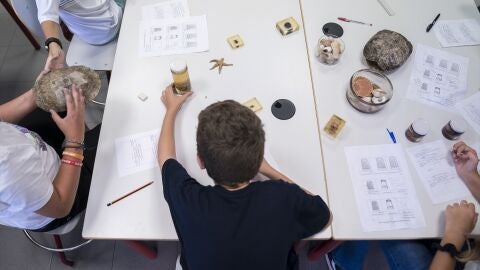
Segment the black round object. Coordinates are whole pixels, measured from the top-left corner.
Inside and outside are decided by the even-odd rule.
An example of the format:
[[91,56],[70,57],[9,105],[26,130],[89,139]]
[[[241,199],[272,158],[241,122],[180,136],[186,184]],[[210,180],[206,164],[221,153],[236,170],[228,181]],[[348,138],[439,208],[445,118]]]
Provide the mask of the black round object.
[[342,36],[344,32],[342,27],[338,24],[337,23],[329,22],[330,23],[326,23],[322,28],[323,33],[328,36],[340,37]]
[[295,105],[290,101],[286,99],[279,99],[272,104],[271,109],[273,115],[277,118],[281,120],[287,120],[293,117],[296,111]]
[[284,22],[284,27],[287,28],[291,28],[291,23],[290,22],[286,22],[285,24]]

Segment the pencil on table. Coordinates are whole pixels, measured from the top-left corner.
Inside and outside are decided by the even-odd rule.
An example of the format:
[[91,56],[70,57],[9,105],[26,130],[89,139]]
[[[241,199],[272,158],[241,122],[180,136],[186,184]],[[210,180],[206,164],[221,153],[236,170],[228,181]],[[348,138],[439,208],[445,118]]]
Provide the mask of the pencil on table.
[[123,199],[137,192],[150,185],[154,183],[154,181],[152,181],[148,183],[128,193],[111,202],[106,205],[109,206],[110,206]]

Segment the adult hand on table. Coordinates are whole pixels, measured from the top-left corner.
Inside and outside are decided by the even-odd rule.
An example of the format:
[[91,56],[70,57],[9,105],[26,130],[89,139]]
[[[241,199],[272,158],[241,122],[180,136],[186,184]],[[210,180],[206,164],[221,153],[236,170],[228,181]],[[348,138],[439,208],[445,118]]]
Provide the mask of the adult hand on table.
[[49,71],[56,69],[63,68],[65,63],[65,55],[63,50],[57,43],[51,42],[49,45],[49,52],[44,70]]
[[470,179],[474,176],[478,176],[477,168],[479,160],[476,151],[467,145],[463,142],[458,142],[453,146],[452,155],[456,169],[458,174],[464,181],[468,181]]
[[172,112],[178,112],[183,104],[193,93],[194,92],[188,92],[182,95],[178,95],[174,93],[173,86],[173,84],[168,85],[165,90],[163,90],[162,94],[161,99],[167,110],[167,112],[171,111]]
[[64,90],[66,100],[67,114],[63,119],[55,111],[51,110],[50,111],[53,119],[56,124],[63,133],[66,140],[78,142],[83,142],[85,130],[84,117],[85,103],[84,98],[83,91],[75,85],[72,85],[71,91],[67,90],[68,89]]
[[445,227],[445,236],[451,236],[464,237],[468,234],[473,230],[478,219],[478,213],[476,213],[474,203],[468,203],[463,199],[460,204],[456,203],[452,205],[448,205],[445,211],[446,222]]

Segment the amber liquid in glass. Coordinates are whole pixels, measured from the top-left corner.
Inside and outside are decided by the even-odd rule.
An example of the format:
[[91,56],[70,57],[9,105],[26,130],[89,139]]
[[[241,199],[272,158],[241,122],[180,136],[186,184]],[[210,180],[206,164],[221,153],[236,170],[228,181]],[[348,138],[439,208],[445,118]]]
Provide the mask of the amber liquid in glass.
[[179,72],[175,72],[171,70],[174,83],[174,88],[177,93],[182,95],[189,91],[191,91],[191,85],[187,68],[186,67],[183,71]]

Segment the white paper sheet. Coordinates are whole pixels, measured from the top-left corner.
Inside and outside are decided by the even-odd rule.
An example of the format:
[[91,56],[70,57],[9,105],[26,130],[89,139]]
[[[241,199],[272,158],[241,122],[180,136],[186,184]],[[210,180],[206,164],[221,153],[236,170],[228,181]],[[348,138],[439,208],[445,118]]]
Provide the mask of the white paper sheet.
[[416,194],[403,150],[400,144],[388,144],[384,145],[375,145],[346,147],[345,151],[355,194],[358,210],[364,232],[406,229],[424,227],[425,223],[424,217],[419,203]]
[[150,131],[116,139],[115,142],[116,158],[119,177],[121,177],[145,170],[151,169],[158,166],[157,157],[157,148],[160,131],[159,129]]
[[437,21],[433,28],[435,34],[442,47],[464,46],[475,45],[480,44],[480,20],[474,19],[462,19],[460,20],[443,20]]
[[437,49],[418,44],[416,48],[415,58],[408,89],[407,98],[433,106],[439,108],[454,111],[456,103],[464,98],[467,88],[467,80],[469,59],[465,57],[453,54]]
[[457,103],[456,108],[469,124],[473,127],[476,132],[480,134],[480,92],[477,93],[469,97],[464,100]]
[[470,193],[465,185],[459,177],[456,172],[450,150],[445,145],[443,141],[439,140],[429,143],[423,143],[417,146],[411,147],[406,150],[417,171],[430,198],[434,204],[442,203],[451,201],[461,199],[470,195]]
[[160,20],[176,18],[184,17],[188,17],[189,13],[188,2],[185,0],[168,0],[164,1],[150,5],[144,6],[142,8],[142,20],[146,21],[155,20]]
[[143,21],[140,23],[139,40],[139,55],[142,57],[181,54],[207,51],[209,48],[207,23],[205,14],[202,16],[197,16],[164,20],[157,20]]

